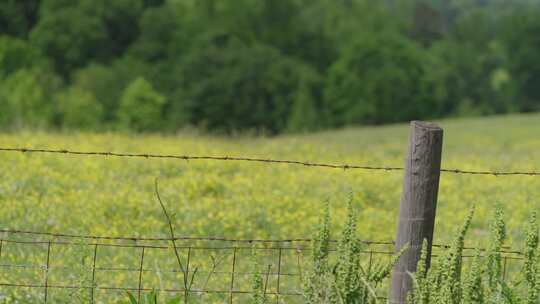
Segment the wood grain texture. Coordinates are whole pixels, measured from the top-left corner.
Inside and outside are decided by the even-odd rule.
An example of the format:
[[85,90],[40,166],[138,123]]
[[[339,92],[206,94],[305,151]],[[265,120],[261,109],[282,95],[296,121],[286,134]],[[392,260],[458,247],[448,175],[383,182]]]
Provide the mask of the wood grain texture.
[[406,159],[404,179],[400,207],[399,220],[396,241],[396,252],[408,244],[409,247],[400,259],[393,272],[389,303],[405,304],[407,296],[412,287],[412,279],[408,273],[414,273],[421,254],[421,249],[424,238],[428,241],[428,267],[429,267],[439,184],[443,136],[443,130],[435,124],[421,121],[412,121],[410,125],[409,145]]

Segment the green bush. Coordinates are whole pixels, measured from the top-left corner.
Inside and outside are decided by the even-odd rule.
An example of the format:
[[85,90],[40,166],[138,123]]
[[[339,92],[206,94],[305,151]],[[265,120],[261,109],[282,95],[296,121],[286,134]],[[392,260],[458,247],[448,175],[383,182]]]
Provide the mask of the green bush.
[[490,225],[490,243],[487,250],[483,253],[478,249],[470,269],[465,273],[463,269],[463,260],[464,241],[473,214],[472,210],[449,248],[433,267],[428,270],[426,266],[426,243],[424,242],[423,252],[416,271],[413,275],[415,284],[414,289],[409,298],[409,303],[422,304],[489,304],[494,303],[513,304],[534,304],[540,302],[540,258],[539,235],[536,214],[532,214],[526,230],[526,239],[523,251],[524,257],[523,268],[516,281],[503,281],[503,262],[501,250],[506,236],[506,229],[501,210],[497,209]]
[[325,100],[332,125],[339,126],[350,124],[394,122],[407,120],[434,115],[434,102],[427,94],[430,84],[426,82],[425,52],[420,46],[401,35],[393,32],[388,33],[384,33],[359,35],[356,40],[329,69],[325,87]]
[[50,125],[53,121],[54,105],[52,95],[61,82],[54,76],[41,69],[33,68],[35,69],[21,69],[9,76],[0,83],[0,103],[2,106],[0,113],[0,125],[7,128],[42,127]]
[[162,120],[162,108],[165,103],[165,97],[155,91],[151,84],[143,78],[137,78],[124,90],[118,111],[118,117],[121,127],[137,131],[154,130],[158,130],[163,123]]
[[71,87],[56,96],[58,107],[57,111],[60,117],[62,127],[68,129],[73,129],[94,130],[99,129],[102,120],[103,112],[103,108],[92,93],[75,87]]
[[137,78],[144,75],[145,65],[141,62],[127,56],[118,59],[108,65],[94,63],[90,64],[83,68],[75,71],[72,76],[72,86],[83,90],[93,94],[103,108],[104,113],[103,118],[107,124],[113,124],[117,122],[117,113],[121,98],[125,88]]
[[337,261],[332,263],[330,259],[330,217],[328,203],[326,206],[314,240],[312,255],[311,268],[304,278],[304,299],[306,304],[365,304],[377,302],[376,288],[390,275],[391,271],[406,248],[392,257],[389,262],[377,264],[373,266],[365,267],[360,259],[360,255],[363,245],[357,234],[357,217],[351,199],[348,206],[348,214],[342,234],[337,246]]
[[259,44],[248,45],[230,34],[217,32],[210,35],[188,55],[184,63],[183,75],[184,85],[175,99],[172,108],[171,118],[187,115],[189,123],[210,129],[229,132],[233,131],[254,129],[272,133],[278,133],[286,130],[292,106],[302,93],[303,103],[313,101],[312,90],[314,86],[309,74],[315,72],[281,53],[273,47]]
[[320,90],[316,89],[322,85],[320,77],[314,73],[306,72],[300,82],[297,89],[296,96],[289,114],[287,124],[287,131],[294,132],[303,132],[316,130],[324,128],[327,124],[324,120],[323,111],[320,110],[321,106],[317,96]]
[[27,41],[13,38],[8,36],[0,35],[0,77],[4,77],[16,72],[18,70],[24,68],[28,68],[44,66],[46,62],[46,60],[40,53],[38,49],[32,47]]

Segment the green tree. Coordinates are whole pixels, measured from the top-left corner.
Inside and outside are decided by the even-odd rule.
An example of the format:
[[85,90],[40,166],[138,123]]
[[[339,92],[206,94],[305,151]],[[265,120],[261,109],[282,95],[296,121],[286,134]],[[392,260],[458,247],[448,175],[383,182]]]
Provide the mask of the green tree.
[[72,87],[56,95],[56,100],[58,105],[57,112],[59,114],[62,127],[68,129],[77,129],[94,130],[99,129],[100,123],[102,122],[103,108],[92,93],[76,87]]
[[99,50],[106,42],[106,34],[104,26],[99,17],[86,13],[82,10],[76,7],[68,6],[54,11],[54,13],[45,13],[41,12],[39,21],[35,28],[31,31],[30,38],[31,42],[44,52],[46,55],[54,60],[57,71],[64,75],[68,75],[71,70],[75,68],[83,65],[89,60],[97,57]]
[[[81,95],[85,102],[95,98],[102,109],[101,121],[110,127],[118,123],[119,105],[125,88],[139,77],[144,77],[166,100],[162,110],[167,129],[172,130],[190,124],[218,131],[259,130],[275,134],[283,131],[300,132],[357,123],[374,124],[451,115],[481,115],[540,109],[540,43],[538,38],[540,5],[535,0],[420,0],[416,1],[402,0],[375,1],[369,0],[197,0],[176,1],[156,0],[5,0],[0,2],[0,87],[22,69],[37,75],[36,86],[50,93],[55,88],[43,74],[52,68],[71,87],[61,97]],[[52,119],[46,116],[45,120],[61,126],[62,119],[59,111]]]
[[[315,25],[312,20],[311,9],[317,1],[293,0],[283,0],[279,1],[267,0],[254,1],[246,0],[226,0],[218,15],[222,16],[220,20],[227,30],[244,41],[255,41],[262,44],[271,45],[286,55],[310,62],[315,66],[323,68],[330,63],[328,58],[333,52],[333,47],[326,30]],[[307,8],[310,12],[303,13]]]
[[116,0],[112,1],[106,0],[92,0],[93,4],[99,7],[98,14],[101,18],[107,33],[107,46],[104,59],[108,61],[113,58],[123,55],[125,50],[130,46],[132,42],[136,40],[139,34],[138,22],[144,10],[144,4],[143,0]]
[[476,10],[461,16],[456,22],[455,26],[449,34],[447,39],[435,43],[430,50],[430,76],[437,86],[437,92],[433,95],[438,101],[441,115],[482,115],[508,112],[517,110],[514,93],[514,86],[512,76],[507,66],[508,56],[504,45],[497,35],[499,24],[496,13],[485,10]]
[[145,61],[154,63],[160,61],[166,61],[170,57],[184,53],[189,40],[188,34],[183,21],[186,17],[179,13],[185,10],[178,9],[179,4],[174,4],[169,2],[163,5],[146,9],[139,20],[140,33],[134,43],[130,46],[129,53],[135,57]]
[[321,104],[321,100],[320,96],[321,90],[319,89],[322,85],[322,81],[318,75],[312,72],[307,71],[300,82],[296,92],[296,96],[288,118],[287,126],[287,130],[291,132],[305,132],[320,129],[326,127],[325,122],[322,120],[323,116],[320,110]]
[[[206,29],[197,27],[203,21],[193,18],[193,12],[188,9],[185,2],[167,2],[162,5],[146,9],[139,21],[140,33],[137,39],[130,47],[127,53],[131,62],[128,67],[139,66],[144,66],[144,75],[146,79],[150,80],[155,88],[166,96],[169,102],[176,98],[175,91],[182,86],[182,69],[183,61],[192,44]],[[174,120],[173,127],[177,127],[186,120],[178,116]],[[171,104],[166,104],[167,110]]]
[[0,35],[0,78],[8,75],[22,68],[29,68],[46,65],[46,60],[42,56],[39,51],[34,48],[24,40]]
[[505,18],[504,23],[504,28],[502,37],[509,52],[508,60],[509,71],[515,83],[515,100],[519,107],[519,111],[536,111],[540,110],[540,41],[539,37],[540,31],[540,21],[538,17],[540,13],[540,4],[533,2],[534,3],[517,10]]
[[0,104],[2,104],[2,111],[0,111],[0,125],[6,128],[39,127],[43,127],[51,124],[53,116],[54,107],[51,96],[54,91],[59,85],[59,80],[55,77],[46,71],[37,69],[22,69],[8,76],[1,84],[0,97]]
[[417,45],[398,33],[390,32],[383,32],[376,34],[368,34],[359,36],[356,42],[333,64],[328,73],[325,89],[325,98],[331,123],[335,126],[339,126],[355,123],[379,123],[401,121],[422,117],[430,117],[434,111],[434,106],[426,94],[424,55],[423,50]]
[[142,61],[136,60],[130,57],[122,57],[107,65],[94,63],[87,66],[74,72],[72,79],[72,85],[83,90],[91,93],[95,96],[97,100],[102,106],[104,112],[103,117],[104,122],[108,124],[113,124],[117,118],[116,114],[124,89],[134,80],[140,76],[144,76],[146,67]]
[[162,112],[162,108],[165,103],[165,97],[155,91],[151,84],[147,82],[144,78],[137,78],[125,89],[120,102],[120,106],[118,110],[118,116],[119,122],[123,127],[137,131],[148,131],[157,130],[163,125]]
[[21,38],[25,38],[37,20],[39,0],[27,0],[23,1],[17,0],[4,0],[0,2],[0,28],[2,33]]
[[183,113],[189,113],[189,122],[213,130],[220,130],[229,132],[239,130],[254,129],[271,133],[275,133],[285,130],[292,105],[296,99],[305,69],[302,64],[282,54],[274,48],[264,45],[247,45],[233,36],[226,33],[214,33],[203,44],[193,49],[184,62],[183,71],[184,85],[175,100],[179,102],[173,109],[172,114]]
[[64,76],[68,76],[72,70],[83,66],[91,61],[107,62],[117,56],[122,55],[124,51],[138,35],[138,19],[142,13],[143,5],[142,0],[120,0],[116,1],[96,0],[69,1],[63,0],[42,0],[39,11],[39,20],[30,35],[30,41],[54,61],[57,71]]

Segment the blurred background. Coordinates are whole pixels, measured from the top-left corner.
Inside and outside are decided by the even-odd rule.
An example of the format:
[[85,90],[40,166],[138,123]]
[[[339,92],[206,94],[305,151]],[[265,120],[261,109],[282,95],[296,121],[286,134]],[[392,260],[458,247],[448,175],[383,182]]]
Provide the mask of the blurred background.
[[540,110],[540,1],[524,0],[142,0],[1,0],[0,5],[0,130],[36,129],[105,131],[122,130],[141,132],[173,132],[189,127],[217,133],[253,132],[257,134],[274,134],[336,128],[348,125],[379,124],[454,116],[475,116],[514,112],[529,112]]

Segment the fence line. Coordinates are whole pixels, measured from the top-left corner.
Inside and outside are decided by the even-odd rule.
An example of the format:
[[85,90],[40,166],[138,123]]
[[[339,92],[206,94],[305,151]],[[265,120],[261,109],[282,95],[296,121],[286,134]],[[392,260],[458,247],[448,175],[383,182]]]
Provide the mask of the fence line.
[[[144,238],[145,244],[137,244],[136,240],[128,238],[106,238],[110,243],[84,242],[85,238],[71,240],[75,235],[61,236],[48,234],[46,239],[28,239],[29,234],[11,231],[0,239],[0,244],[6,253],[0,255],[0,269],[11,269],[4,278],[0,274],[0,287],[9,288],[29,288],[46,303],[54,301],[53,290],[88,290],[92,301],[97,301],[98,295],[94,295],[95,290],[106,292],[106,296],[113,296],[111,292],[132,292],[139,300],[144,292],[154,291],[182,296],[186,299],[192,295],[215,294],[223,300],[227,299],[229,303],[235,303],[235,296],[254,294],[245,280],[246,276],[260,275],[264,277],[264,294],[277,300],[286,297],[302,297],[300,281],[302,274],[296,267],[295,256],[303,255],[310,250],[310,246],[278,246],[273,239],[270,247],[254,247],[233,241],[223,247],[223,239],[205,239],[212,244],[198,244],[189,238],[180,241],[187,242],[175,247],[182,250],[181,258],[187,261],[186,269],[180,269],[163,261],[157,256],[149,254],[155,251],[172,250],[165,243],[171,239],[163,238]],[[92,251],[91,264],[86,264],[81,268],[86,272],[92,274],[92,283],[83,282],[75,284],[58,273],[75,273],[81,270],[80,266],[68,264],[58,264],[54,262],[70,252],[79,250],[76,246],[85,246]],[[166,273],[187,276],[201,275],[196,286],[187,288],[183,287],[177,288],[160,285],[155,289],[155,276]],[[123,254],[117,251],[114,255],[105,257],[103,247],[137,248],[141,250],[124,251],[132,261],[120,266],[108,265],[117,254]],[[267,269],[257,271],[251,267],[246,256],[254,249],[266,251],[261,257],[267,264]],[[382,244],[370,244],[366,246],[386,246],[387,250],[368,247],[360,253],[388,257],[394,254],[391,242]],[[138,279],[132,283],[103,281],[97,278],[99,273],[123,274]],[[208,286],[208,278],[215,275],[229,279],[219,280]],[[161,266],[148,267],[147,256],[155,261],[161,262]],[[281,279],[292,278],[295,283],[288,282],[286,288],[280,288]],[[25,271],[26,277],[7,275],[14,271]],[[195,249],[200,253],[194,254],[196,261],[190,262],[194,267],[189,266],[190,257]],[[42,274],[42,280],[35,276],[29,275],[29,271],[36,271]],[[19,257],[17,253],[21,249],[28,253]],[[11,244],[20,244],[23,248],[15,247],[10,251]],[[288,258],[288,267],[284,266],[285,254]],[[98,264],[97,260],[106,258],[108,262],[102,262]],[[178,282],[169,278],[167,284]],[[135,244],[123,244],[128,241],[135,241]],[[63,246],[69,246],[69,251],[64,251]],[[145,279],[145,273],[154,275]],[[214,256],[210,264],[209,257]],[[62,241],[62,237],[70,239]],[[331,252],[337,252],[334,247]],[[242,257],[239,250],[243,250]],[[218,245],[212,246],[216,241]]]
[[[189,290],[181,289],[170,289],[148,288],[121,287],[95,286],[62,285],[50,285],[28,284],[20,284],[4,283],[0,283],[0,286],[11,287],[41,288],[46,289],[92,289],[102,290],[125,291],[145,291],[149,292],[151,291],[173,293],[189,292],[190,293],[211,293],[226,294],[230,293],[239,294],[252,294],[252,291],[232,290],[207,290],[187,289]],[[285,296],[301,296],[301,293],[283,292],[278,295]],[[277,295],[277,292],[266,292],[266,295]],[[380,297],[381,300],[386,298]]]
[[[0,229],[0,233],[19,235],[24,235],[47,236],[58,238],[82,239],[116,241],[127,241],[134,242],[134,244],[102,243],[91,243],[64,241],[40,240],[16,240],[4,238],[0,238],[0,258],[2,245],[4,243],[40,244],[79,245],[92,245],[131,248],[147,248],[168,249],[172,246],[140,244],[136,242],[169,242],[173,240],[184,241],[222,242],[229,243],[246,243],[253,244],[257,243],[268,244],[272,244],[277,247],[257,247],[253,245],[249,246],[218,246],[214,247],[192,246],[175,246],[179,249],[186,249],[190,248],[197,249],[234,249],[232,248],[245,249],[299,249],[304,250],[310,248],[307,246],[280,246],[285,243],[291,244],[296,243],[308,243],[313,241],[313,239],[307,238],[279,239],[242,239],[211,237],[141,237],[107,236],[81,235],[72,234],[44,232],[39,232],[20,230]],[[365,245],[380,245],[395,246],[395,241],[359,240]],[[498,253],[523,255],[523,252],[504,246]],[[485,248],[464,246],[464,250],[471,250],[488,251]],[[451,246],[442,244],[432,244],[433,247],[447,249]],[[337,240],[330,240],[331,243],[337,243]],[[376,253],[394,253],[392,252],[373,252]]]
[[[5,274],[17,271],[27,275],[34,271],[42,274],[41,279],[31,275],[25,278],[9,275],[0,280],[0,288],[27,288],[33,290],[36,297],[41,295],[44,302],[54,302],[54,290],[87,290],[93,302],[105,297],[115,297],[116,293],[132,292],[138,299],[144,293],[152,291],[184,297],[209,295],[214,294],[225,302],[234,303],[237,296],[253,294],[245,279],[254,275],[261,275],[264,279],[264,289],[267,296],[277,300],[289,297],[300,299],[301,294],[302,265],[300,261],[312,248],[304,243],[311,240],[304,239],[296,246],[276,243],[273,239],[270,247],[260,245],[255,247],[233,241],[224,245],[222,239],[202,239],[210,244],[195,242],[191,239],[184,239],[176,247],[182,250],[181,257],[188,260],[193,250],[195,259],[190,263],[194,266],[184,270],[162,261],[156,253],[172,249],[168,238],[141,238],[147,244],[137,243],[138,239],[128,238],[105,237],[107,242],[84,242],[85,238],[73,239],[77,236],[62,234],[46,234],[47,238],[37,240],[27,238],[35,235],[22,232],[10,231],[0,239],[0,245],[3,251],[0,255],[0,269],[11,269]],[[377,263],[375,257],[382,259],[390,258],[395,253],[392,242],[370,242],[359,252],[366,257],[367,269],[372,269]],[[180,284],[169,276],[166,285],[155,285],[156,276],[169,274],[189,276],[199,274],[196,286],[188,288],[170,286],[170,282]],[[71,252],[79,250],[76,246],[85,246],[91,251],[89,263],[82,266],[55,262]],[[504,261],[504,277],[507,273],[507,263],[521,263],[524,258],[522,253],[517,251],[501,250],[501,256]],[[74,283],[60,274],[65,272],[75,273],[82,270],[91,275],[91,281]],[[248,256],[252,249],[263,250],[266,254],[258,256],[263,262],[258,272],[250,266]],[[135,278],[131,284],[126,281],[114,283],[99,278],[103,273],[122,274]],[[121,265],[109,264],[117,254],[129,254],[131,262]],[[11,244],[20,244],[28,254],[18,257],[16,253],[23,248],[15,247],[10,251]],[[440,250],[432,254],[433,259],[439,257],[448,246],[435,246]],[[209,286],[203,281],[212,276],[229,279],[219,279]],[[130,251],[108,252],[105,247],[114,247],[125,248]],[[473,258],[477,254],[464,252],[462,258]],[[147,264],[152,261],[161,261],[161,265],[151,266]],[[333,241],[331,255],[336,253],[336,245]],[[210,263],[209,256],[215,256]],[[106,262],[96,262],[105,258]],[[379,296],[380,301],[387,299]],[[45,237],[38,232],[37,236]],[[470,250],[477,249],[469,246]],[[63,248],[71,249],[66,252]],[[25,246],[38,246],[31,248]],[[262,271],[263,265],[267,267]]]
[[[63,149],[44,149],[22,148],[12,148],[0,147],[0,152],[38,153],[75,155],[82,156],[122,157],[151,159],[150,158],[164,159],[195,160],[230,161],[243,162],[252,162],[272,164],[282,164],[297,165],[309,167],[318,167],[347,170],[351,169],[355,169],[379,171],[403,171],[404,167],[356,165],[352,164],[334,164],[291,160],[258,158],[252,157],[216,156],[210,156],[159,154],[133,153],[124,153],[100,151],[78,151]],[[443,168],[439,172],[456,174],[479,175],[506,176],[524,175],[525,176],[540,176],[540,171],[508,171],[470,170]]]
[[[118,236],[106,236],[86,235],[82,235],[62,233],[41,232],[22,230],[0,229],[0,233],[26,234],[67,238],[91,239],[102,240],[111,240],[134,241],[170,241],[174,240],[195,241],[216,241],[229,242],[252,243],[282,243],[305,242],[310,242],[313,240],[309,238],[272,239],[242,239],[218,237],[201,237],[181,236],[177,236],[173,238],[169,237],[140,237]],[[381,241],[361,240],[361,242],[365,244],[386,245],[394,245],[394,241]]]

